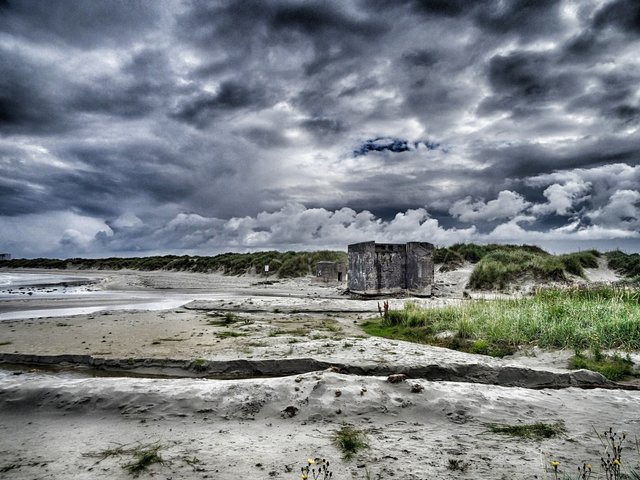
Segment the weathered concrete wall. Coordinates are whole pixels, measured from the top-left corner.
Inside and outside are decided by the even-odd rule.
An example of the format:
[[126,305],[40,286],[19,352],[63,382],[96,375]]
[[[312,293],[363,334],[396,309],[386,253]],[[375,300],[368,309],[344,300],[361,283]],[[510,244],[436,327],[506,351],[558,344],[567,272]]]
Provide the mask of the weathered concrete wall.
[[411,293],[417,295],[431,295],[434,278],[434,268],[433,253],[434,247],[432,244],[424,242],[409,242],[406,246],[406,289]]
[[406,246],[402,244],[375,244],[375,264],[377,276],[377,293],[382,294],[393,293],[405,288],[406,262]]
[[431,296],[434,277],[433,245],[426,242],[411,242],[406,244],[375,244],[375,242],[364,242],[348,246],[349,260],[348,287],[351,292],[359,294],[372,295],[391,294],[406,290],[413,295]]
[[316,264],[316,275],[315,280],[318,282],[330,283],[337,282],[344,282],[346,275],[346,268],[344,264],[339,262],[321,261]]
[[358,293],[364,293],[377,290],[378,283],[375,256],[375,243],[374,241],[348,245],[348,258],[349,262],[348,269],[348,289],[353,292]]

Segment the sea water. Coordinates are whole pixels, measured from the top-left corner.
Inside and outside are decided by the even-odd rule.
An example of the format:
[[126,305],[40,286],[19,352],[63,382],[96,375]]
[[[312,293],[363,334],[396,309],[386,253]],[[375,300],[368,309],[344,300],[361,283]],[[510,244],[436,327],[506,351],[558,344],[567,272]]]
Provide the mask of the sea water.
[[22,287],[60,286],[91,284],[95,279],[87,277],[72,276],[66,275],[42,273],[18,273],[13,272],[9,273],[0,273],[0,290],[4,290]]
[[49,273],[28,273],[2,272],[0,276],[0,320],[26,319],[44,317],[56,317],[85,314],[108,310],[162,310],[176,308],[197,299],[209,299],[223,295],[171,293],[166,291],[141,290],[103,290],[96,284],[97,278]]

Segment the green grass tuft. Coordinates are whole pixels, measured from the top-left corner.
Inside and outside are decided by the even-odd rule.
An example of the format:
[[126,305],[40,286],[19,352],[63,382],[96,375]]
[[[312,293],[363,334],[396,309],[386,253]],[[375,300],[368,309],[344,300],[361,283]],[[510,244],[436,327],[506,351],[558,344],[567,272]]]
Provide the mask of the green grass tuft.
[[353,426],[345,425],[344,426],[332,433],[332,440],[334,444],[342,453],[344,459],[349,460],[361,450],[368,447],[368,442],[365,434],[361,431]]
[[196,358],[191,362],[189,367],[193,370],[197,372],[203,372],[207,370],[207,367],[208,363],[205,359],[201,358]]
[[633,363],[629,357],[622,357],[618,354],[608,355],[602,355],[597,349],[593,356],[587,356],[579,352],[569,359],[569,368],[574,369],[585,369],[597,372],[609,379],[613,381],[619,380],[634,374]]

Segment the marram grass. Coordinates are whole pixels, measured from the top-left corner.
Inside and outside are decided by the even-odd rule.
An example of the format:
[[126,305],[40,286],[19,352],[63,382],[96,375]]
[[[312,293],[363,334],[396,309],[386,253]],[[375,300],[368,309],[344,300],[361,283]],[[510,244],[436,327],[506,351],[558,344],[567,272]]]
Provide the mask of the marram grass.
[[514,299],[490,300],[473,300],[454,306],[435,308],[421,308],[410,302],[405,303],[403,310],[391,310],[385,319],[365,324],[365,330],[370,334],[432,344],[444,344],[436,335],[442,332],[451,332],[450,340],[458,343],[452,347],[463,346],[462,350],[472,351],[476,348],[499,346],[537,345],[543,348],[563,348],[582,349],[587,348],[640,350],[640,290],[604,286],[602,287],[540,290],[531,296]]

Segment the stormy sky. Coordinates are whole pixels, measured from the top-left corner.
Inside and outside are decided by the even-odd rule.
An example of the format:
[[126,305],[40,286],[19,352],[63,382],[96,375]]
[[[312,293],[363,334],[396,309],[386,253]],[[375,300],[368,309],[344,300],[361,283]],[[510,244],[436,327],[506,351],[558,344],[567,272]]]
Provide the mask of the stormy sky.
[[593,248],[640,251],[640,3],[634,0],[322,0],[164,1],[0,0],[0,251],[19,257],[51,256],[59,257],[180,253],[203,254],[260,249],[344,249],[348,243],[369,240],[382,242],[429,241],[439,246],[459,242],[535,243],[555,251]]

